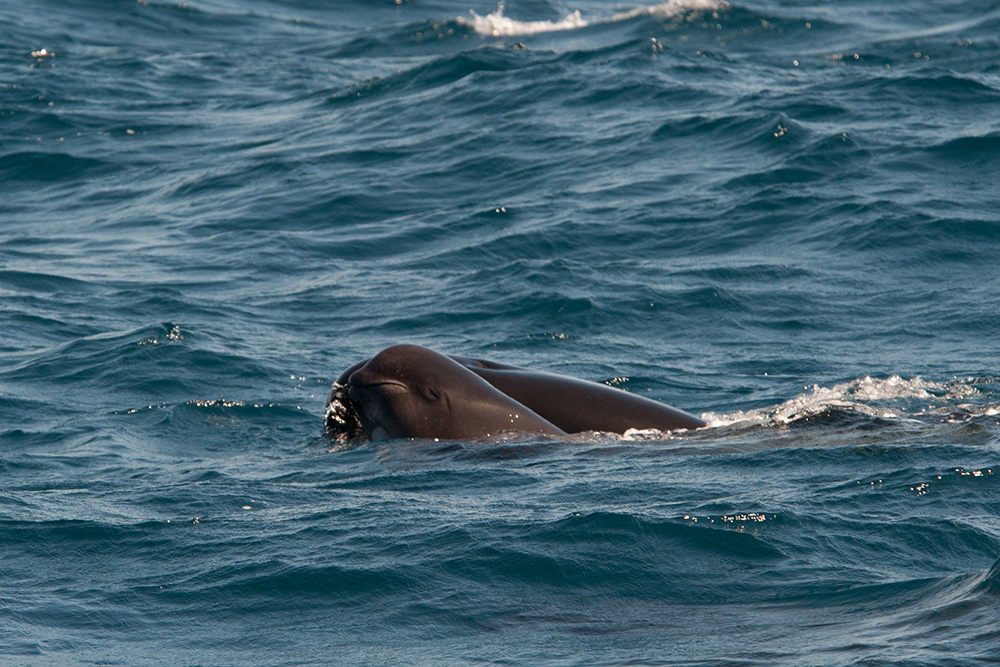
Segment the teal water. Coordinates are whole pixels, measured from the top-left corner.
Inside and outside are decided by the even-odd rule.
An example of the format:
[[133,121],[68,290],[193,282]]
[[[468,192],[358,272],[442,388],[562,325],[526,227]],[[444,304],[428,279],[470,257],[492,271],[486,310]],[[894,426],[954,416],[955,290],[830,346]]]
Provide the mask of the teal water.
[[[375,2],[211,1],[182,3],[44,1],[0,4],[0,633],[0,661],[6,664],[219,665],[381,664],[634,665],[1000,665],[1000,268],[1000,6],[988,3],[732,3],[686,0],[643,6],[593,2]],[[590,434],[560,441],[514,435],[491,442],[338,443],[323,437],[324,398],[343,369],[391,344],[403,342],[611,383],[704,416],[710,427],[693,433]]]

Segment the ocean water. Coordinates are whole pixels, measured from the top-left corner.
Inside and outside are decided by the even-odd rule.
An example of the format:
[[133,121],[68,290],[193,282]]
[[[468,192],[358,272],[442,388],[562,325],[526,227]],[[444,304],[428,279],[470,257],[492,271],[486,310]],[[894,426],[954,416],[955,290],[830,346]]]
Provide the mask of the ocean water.
[[[1000,5],[994,2],[911,3],[673,0],[652,6],[577,0],[378,0],[193,0],[180,4],[149,0],[0,0],[0,663],[15,665],[471,665],[1000,666]],[[324,398],[341,370],[391,344],[405,342],[604,382],[702,414],[710,426],[695,432],[576,435],[562,441],[516,434],[484,442],[339,442],[323,437]]]

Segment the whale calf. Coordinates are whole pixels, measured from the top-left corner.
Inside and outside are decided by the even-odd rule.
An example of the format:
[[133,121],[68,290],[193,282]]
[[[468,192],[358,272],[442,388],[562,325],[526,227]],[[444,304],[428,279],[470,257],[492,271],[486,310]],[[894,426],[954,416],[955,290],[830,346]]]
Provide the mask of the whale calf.
[[348,368],[333,385],[327,403],[326,429],[328,435],[366,438],[477,439],[509,431],[555,435],[593,431],[623,433],[630,429],[678,430],[700,428],[706,424],[700,418],[668,405],[595,382],[467,357],[445,355],[419,345],[401,344],[390,347]]

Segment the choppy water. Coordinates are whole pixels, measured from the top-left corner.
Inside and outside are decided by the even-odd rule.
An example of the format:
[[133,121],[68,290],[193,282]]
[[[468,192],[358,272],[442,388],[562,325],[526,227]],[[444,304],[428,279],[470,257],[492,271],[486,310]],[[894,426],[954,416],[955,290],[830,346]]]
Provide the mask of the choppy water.
[[[995,3],[843,3],[674,1],[652,6],[591,2],[349,2],[41,0],[0,5],[0,661],[10,664],[996,665],[1000,663],[1000,91],[1000,6]],[[695,433],[573,437],[566,442],[515,436],[488,443],[387,442],[347,448],[322,437],[323,398],[344,367],[400,341],[603,381],[703,414],[711,426]]]

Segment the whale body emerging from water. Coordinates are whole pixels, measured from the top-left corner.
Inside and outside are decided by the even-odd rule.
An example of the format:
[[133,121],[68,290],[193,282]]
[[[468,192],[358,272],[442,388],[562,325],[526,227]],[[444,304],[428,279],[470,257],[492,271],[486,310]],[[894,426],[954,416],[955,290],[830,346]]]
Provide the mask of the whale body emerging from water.
[[466,357],[445,355],[418,345],[397,344],[347,369],[334,384],[328,399],[326,426],[328,435],[362,436],[374,440],[385,438],[456,439],[478,439],[509,431],[555,435],[593,431],[623,433],[630,429],[675,430],[701,428],[706,422],[684,411],[613,387],[584,380]]

